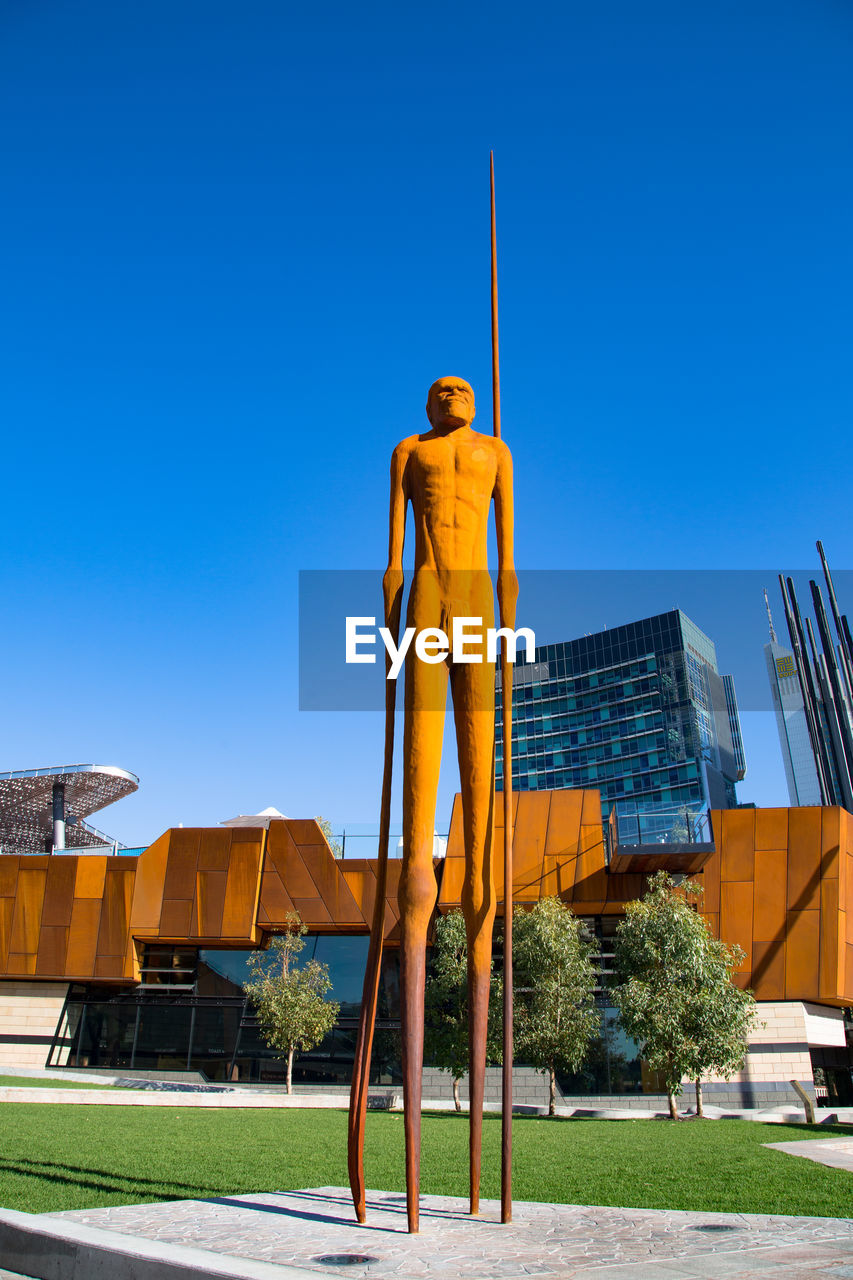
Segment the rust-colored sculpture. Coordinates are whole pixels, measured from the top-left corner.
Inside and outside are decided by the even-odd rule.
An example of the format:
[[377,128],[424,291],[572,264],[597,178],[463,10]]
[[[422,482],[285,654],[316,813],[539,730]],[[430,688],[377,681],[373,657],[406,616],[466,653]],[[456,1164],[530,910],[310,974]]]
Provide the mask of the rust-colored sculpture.
[[[494,499],[498,554],[498,596],[501,627],[514,627],[517,583],[513,565],[512,461],[503,441],[473,431],[474,394],[462,378],[444,377],[431,386],[426,407],[431,430],[400,442],[392,456],[389,555],[383,583],[386,625],[397,642],[403,595],[402,557],[407,509],[411,503],[415,534],[415,563],[406,622],[419,632],[436,627],[451,636],[455,619],[482,619],[483,644],[467,643],[470,662],[423,661],[410,650],[406,663],[403,800],[403,864],[399,893],[401,936],[401,1002],[408,1223],[410,1231],[418,1231],[421,1090],[426,936],[437,893],[432,863],[434,823],[448,681],[453,703],[464,819],[466,872],[462,903],[467,932],[470,1027],[470,1212],[478,1213],[483,1099],[492,932],[496,904],[491,849],[494,790],[494,663],[485,660],[485,629],[494,626],[493,588],[487,568],[487,536],[490,505]],[[372,1023],[382,925],[372,935],[351,1099],[350,1124],[350,1177],[358,1220],[365,1221],[364,1186],[361,1151]],[[386,733],[386,787],[390,788],[389,746],[393,750],[393,689],[388,692],[390,735]],[[381,848],[387,847],[387,829],[379,834]]]

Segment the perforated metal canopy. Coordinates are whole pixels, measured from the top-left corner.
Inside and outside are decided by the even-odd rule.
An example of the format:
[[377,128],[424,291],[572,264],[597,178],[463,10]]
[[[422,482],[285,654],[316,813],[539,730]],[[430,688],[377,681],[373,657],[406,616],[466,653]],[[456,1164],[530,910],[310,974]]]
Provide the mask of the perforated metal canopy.
[[133,773],[114,766],[77,764],[37,769],[0,773],[0,848],[1,852],[42,853],[50,846],[53,834],[53,790],[56,782],[64,785],[64,805],[68,846],[86,848],[115,843],[111,838],[83,820],[90,815],[137,790],[140,781]]

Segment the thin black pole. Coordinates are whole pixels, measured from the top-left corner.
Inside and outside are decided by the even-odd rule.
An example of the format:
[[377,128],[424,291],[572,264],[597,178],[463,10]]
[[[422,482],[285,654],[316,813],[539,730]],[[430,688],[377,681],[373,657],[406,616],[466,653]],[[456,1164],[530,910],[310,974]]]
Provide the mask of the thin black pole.
[[830,725],[831,729],[837,728],[838,737],[837,772],[842,792],[842,801],[848,809],[853,802],[853,788],[850,781],[853,776],[853,737],[847,715],[833,646],[820,588],[815,581],[809,581],[818,629],[823,647],[823,658],[832,695],[834,723]]
[[[815,690],[813,685],[804,638],[801,642],[793,611],[796,598],[794,593],[792,580],[788,578],[788,588],[780,573],[779,581],[786,621],[802,696],[822,803],[833,804],[835,800],[828,760],[826,759]],[[788,595],[790,589],[791,601]]]

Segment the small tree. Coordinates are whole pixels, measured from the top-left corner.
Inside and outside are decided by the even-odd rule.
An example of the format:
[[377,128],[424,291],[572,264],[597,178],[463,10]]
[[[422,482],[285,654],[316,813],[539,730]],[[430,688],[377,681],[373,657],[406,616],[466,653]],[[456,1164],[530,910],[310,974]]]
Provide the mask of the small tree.
[[702,1076],[711,1072],[728,1078],[743,1066],[749,1033],[756,1024],[756,1005],[752,991],[739,989],[731,978],[746,956],[738,945],[729,946],[711,935],[709,930],[706,940],[706,951],[701,984],[686,1018],[686,1029],[695,1046],[695,1057],[689,1074],[695,1083],[697,1115],[703,1117]]
[[248,960],[250,978],[244,985],[244,989],[256,1011],[261,1032],[268,1045],[287,1061],[287,1094],[292,1093],[292,1066],[295,1053],[308,1051],[321,1041],[335,1023],[340,1007],[338,1003],[324,998],[332,986],[327,965],[312,960],[298,967],[297,958],[305,946],[303,939],[308,930],[296,913],[289,913],[285,920],[286,933],[273,938],[266,950],[251,953]]
[[549,1076],[549,1115],[555,1115],[556,1067],[576,1072],[584,1060],[591,1039],[599,1028],[599,1016],[594,1003],[595,971],[592,959],[596,944],[588,936],[582,922],[557,897],[546,897],[529,912],[517,907],[513,915],[515,989],[514,998],[517,1055]]
[[[464,919],[460,911],[455,911],[437,918],[425,994],[425,1052],[439,1069],[450,1073],[453,1081],[453,1095],[456,1111],[462,1110],[458,1083],[469,1071],[469,1030],[467,976],[467,941]],[[487,1055],[491,1061],[501,1061],[500,1012],[502,984],[492,979],[490,991]]]
[[343,849],[341,843],[335,838],[330,820],[317,815],[315,819],[335,859],[339,859],[343,857]]
[[615,965],[620,981],[612,992],[624,1031],[639,1043],[642,1056],[664,1079],[671,1119],[679,1118],[675,1100],[685,1076],[697,1082],[697,1110],[701,1113],[701,1076],[712,1070],[728,1075],[741,1065],[745,1054],[747,1033],[755,1018],[753,996],[735,987],[730,976],[745,955],[739,947],[730,947],[713,937],[707,923],[687,900],[701,896],[702,888],[694,884],[678,887],[664,870],[649,878],[649,890],[643,899],[627,904],[626,917],[616,930]]

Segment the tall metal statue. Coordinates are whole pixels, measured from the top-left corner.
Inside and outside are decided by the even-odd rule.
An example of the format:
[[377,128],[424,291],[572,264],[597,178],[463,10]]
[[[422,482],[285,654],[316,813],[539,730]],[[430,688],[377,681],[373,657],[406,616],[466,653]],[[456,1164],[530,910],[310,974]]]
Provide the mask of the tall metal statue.
[[[460,377],[441,377],[429,389],[426,408],[430,428],[399,443],[392,456],[388,566],[383,579],[385,625],[398,644],[403,594],[402,556],[408,507],[412,506],[416,555],[405,623],[419,634],[434,628],[451,637],[455,621],[481,619],[481,641],[467,641],[465,662],[436,655],[437,645],[423,646],[424,659],[410,650],[406,661],[403,778],[403,861],[399,890],[401,966],[401,1008],[408,1227],[418,1231],[426,935],[438,893],[432,862],[436,803],[448,684],[453,704],[462,802],[466,870],[461,900],[468,942],[470,1150],[470,1213],[479,1212],[482,1120],[493,925],[496,907],[492,854],[495,730],[493,661],[487,661],[485,630],[494,627],[494,598],[487,560],[488,517],[494,501],[498,557],[499,626],[514,628],[518,587],[514,569],[512,467],[511,453],[499,437],[499,401],[497,393],[497,322],[493,216],[493,347],[495,435],[487,436],[472,430],[475,408],[473,388]],[[349,1175],[358,1221],[365,1221],[363,1147],[369,1065],[382,947],[394,726],[394,680],[386,680],[385,768],[380,827],[380,865],[350,1102]],[[511,786],[511,676],[503,643],[504,775]],[[508,1123],[504,1131],[503,1221],[509,1221]],[[511,930],[511,872],[506,882],[507,918]],[[511,855],[511,806],[507,803],[507,852]],[[511,973],[510,969],[509,1061],[504,1067],[511,1072]]]

